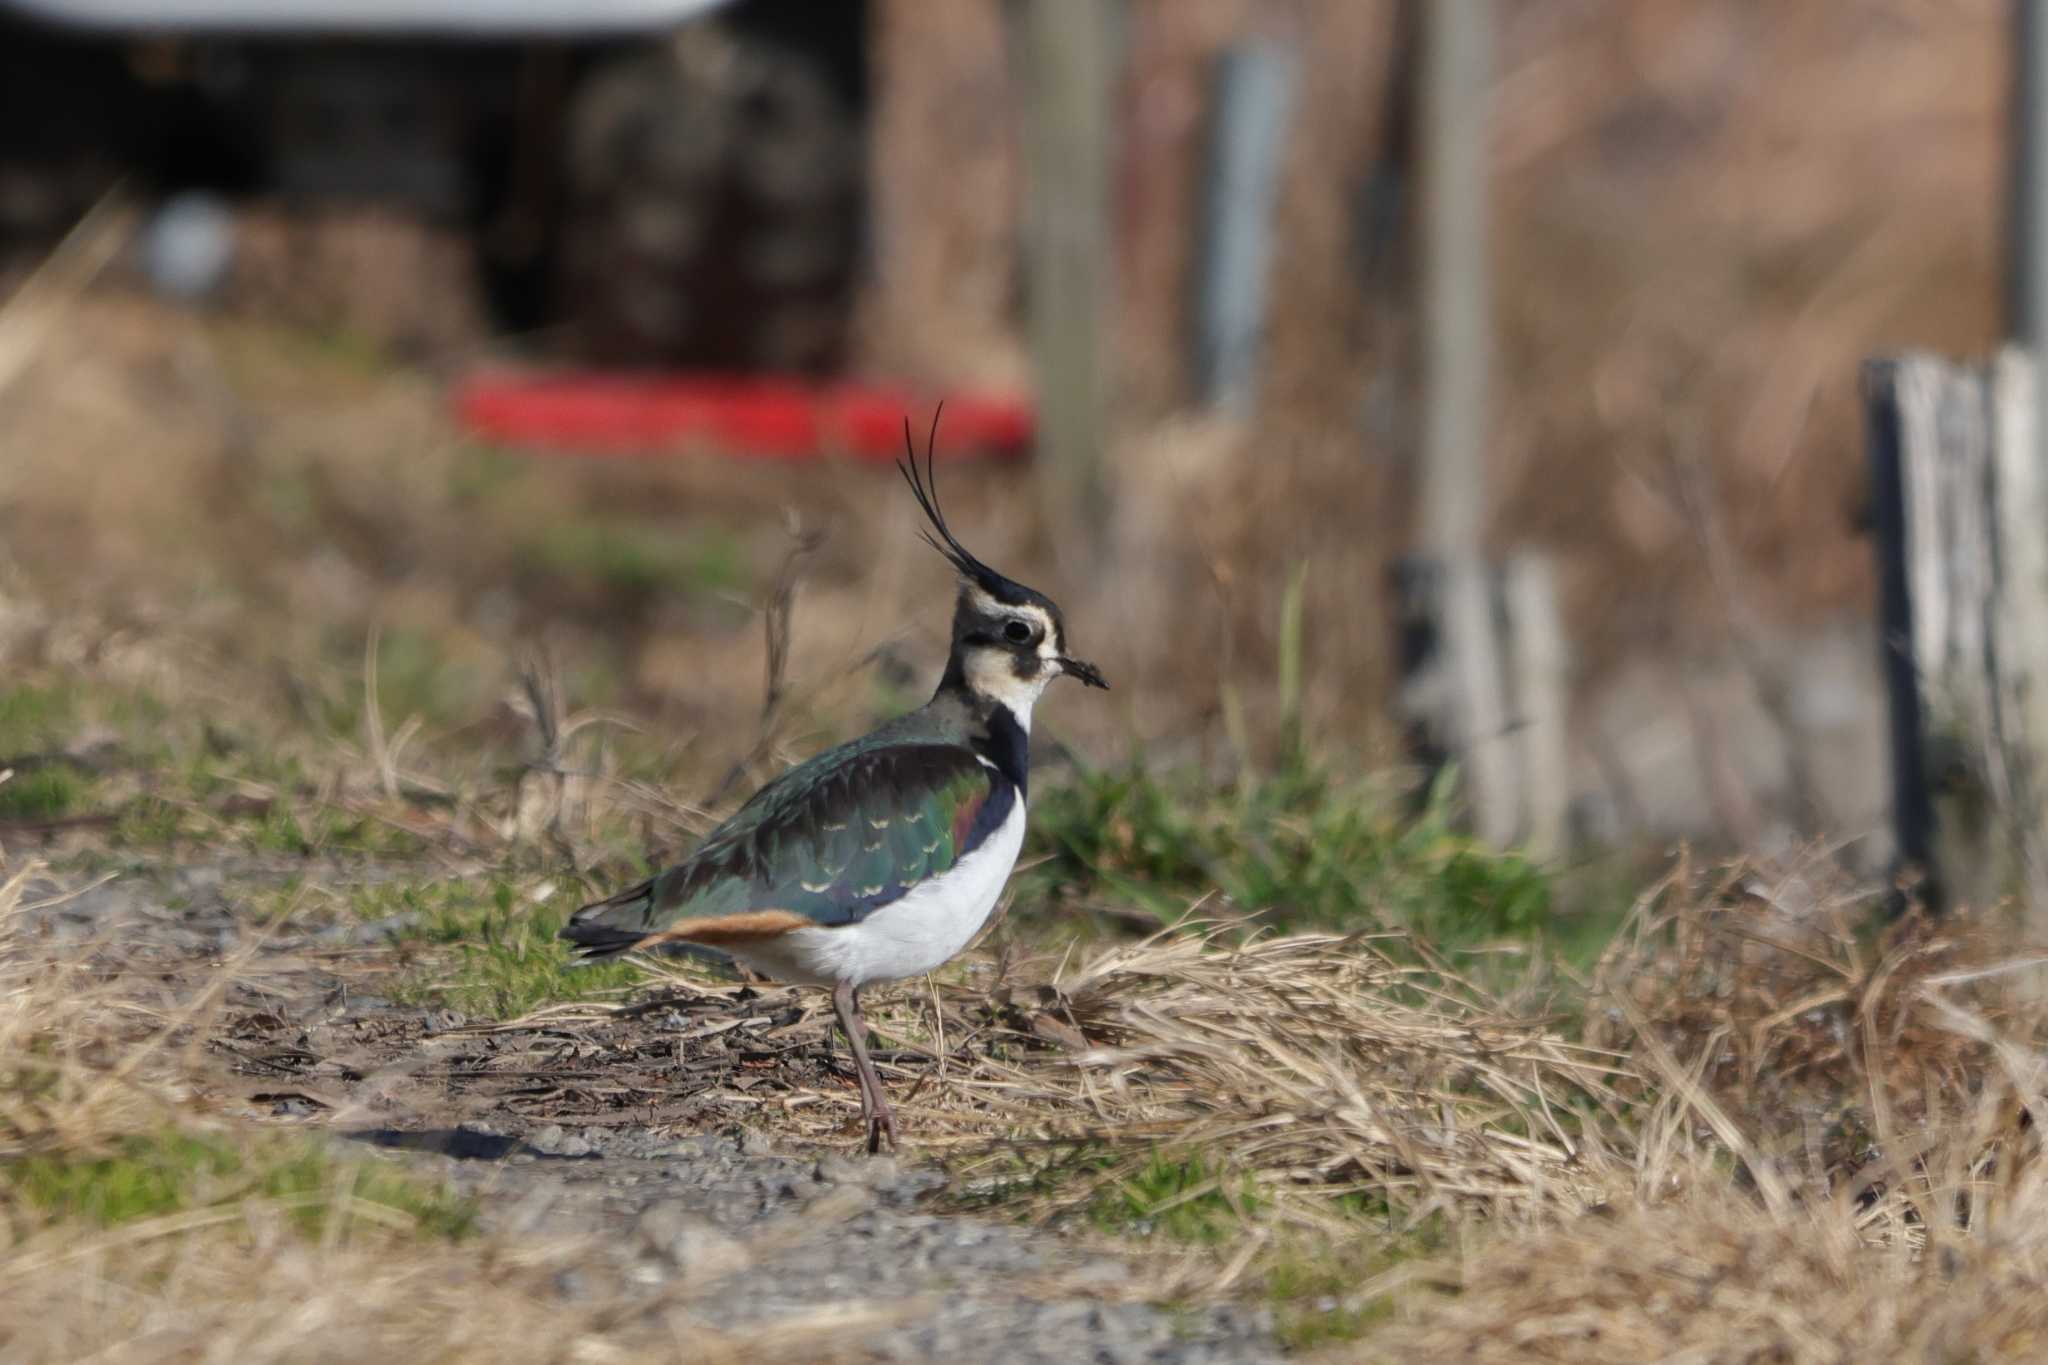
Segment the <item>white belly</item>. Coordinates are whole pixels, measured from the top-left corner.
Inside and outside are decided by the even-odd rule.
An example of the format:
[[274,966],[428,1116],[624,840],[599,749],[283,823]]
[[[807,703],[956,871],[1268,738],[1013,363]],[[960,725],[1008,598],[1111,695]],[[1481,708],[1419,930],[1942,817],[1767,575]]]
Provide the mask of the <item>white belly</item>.
[[914,977],[936,968],[960,953],[988,921],[1021,850],[1027,817],[1022,799],[1015,801],[1003,824],[952,870],[917,886],[900,899],[871,913],[856,925],[800,928],[769,942],[732,949],[734,957],[767,976],[797,984],[835,985],[843,981],[855,986]]

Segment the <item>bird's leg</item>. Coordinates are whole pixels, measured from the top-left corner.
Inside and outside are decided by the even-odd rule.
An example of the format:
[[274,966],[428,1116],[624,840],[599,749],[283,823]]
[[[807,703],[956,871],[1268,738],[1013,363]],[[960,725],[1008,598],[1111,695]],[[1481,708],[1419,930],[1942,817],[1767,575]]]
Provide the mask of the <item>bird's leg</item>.
[[[851,1054],[856,1058],[856,1069],[860,1095],[863,1124],[869,1120],[872,1110],[872,1101],[865,1068],[857,1064],[863,1053],[861,1048],[853,1043],[856,1033],[857,1008],[852,988],[848,985],[843,984],[833,987],[832,1002],[841,1033],[849,1040]],[[828,1035],[827,1044],[828,1052],[832,1049]]]
[[893,1113],[883,1092],[882,1084],[868,1053],[865,1021],[861,1014],[855,988],[843,982],[833,989],[834,1008],[856,1064],[862,1096],[862,1116],[867,1128],[867,1149],[872,1154],[879,1150],[882,1137],[886,1134],[893,1149],[897,1144],[897,1133]]
[[886,1136],[892,1152],[899,1144],[896,1121],[881,1080],[867,1052],[870,1030],[861,1011],[857,987],[852,993],[852,1011],[859,1040],[858,1062],[865,1070],[873,1096],[868,1145],[870,1155],[878,1151],[882,1138]]

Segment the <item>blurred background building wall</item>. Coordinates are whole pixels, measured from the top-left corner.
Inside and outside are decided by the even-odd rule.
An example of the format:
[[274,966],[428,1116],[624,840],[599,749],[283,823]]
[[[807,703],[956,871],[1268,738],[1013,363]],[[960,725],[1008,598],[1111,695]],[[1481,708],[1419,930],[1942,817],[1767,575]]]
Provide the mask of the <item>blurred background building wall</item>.
[[[1884,797],[1856,373],[1864,356],[1901,344],[1977,354],[1996,341],[2009,16],[1999,3],[1601,4],[1522,0],[1498,5],[1494,243],[1500,352],[1493,462],[1498,546],[1546,548],[1560,565],[1578,674],[1574,788],[1594,826],[1751,837],[1875,827]],[[1317,565],[1309,590],[1330,680],[1381,697],[1388,685],[1383,562],[1410,544],[1413,440],[1412,10],[1368,0],[1273,4],[1133,0],[1127,11],[1118,158],[1114,471],[1147,492],[1121,504],[1127,521],[1149,521],[1162,483],[1204,509],[1190,524],[1234,592],[1276,601],[1283,567],[1255,548],[1278,528]],[[876,31],[878,240],[874,356],[945,377],[1020,374],[1017,238],[1019,85],[1004,65],[1002,5],[883,2]],[[1218,428],[1190,414],[1187,339],[1205,137],[1218,58],[1249,39],[1279,40],[1300,54],[1300,87],[1287,147],[1261,400],[1251,422]],[[1149,549],[1175,575],[1204,576],[1164,533]],[[1270,648],[1270,629],[1248,612],[1239,648]],[[1201,430],[1174,443],[1158,435],[1180,421]]]
[[[1855,377],[1864,356],[1906,344],[1971,355],[1997,338],[2008,7],[1988,1],[1810,0],[1769,6],[1684,0],[1502,0],[1491,145],[1495,366],[1490,540],[1498,553],[1540,549],[1557,564],[1574,664],[1570,791],[1584,833],[1762,841],[1805,833],[1860,837],[1882,823],[1881,718]],[[1124,739],[1162,757],[1273,752],[1280,741],[1286,603],[1299,583],[1298,724],[1371,766],[1396,756],[1396,648],[1389,570],[1414,544],[1418,423],[1414,239],[1417,4],[1391,0],[1126,0],[1114,13],[1106,437],[1110,551],[1098,584],[1069,586],[1079,628],[1115,640],[1141,708],[1118,717]],[[1020,0],[869,0],[854,52],[866,185],[851,331],[830,372],[911,381],[930,391],[1028,388],[1028,74],[1020,66]],[[238,205],[241,244],[224,307],[298,314],[418,358],[445,376],[505,340],[463,263],[483,238],[462,224],[369,206],[311,205],[272,189]],[[1248,411],[1212,412],[1196,400],[1192,333],[1217,77],[1224,55],[1254,42],[1291,55],[1295,85],[1284,130],[1257,396]],[[676,481],[652,506],[728,520],[788,500],[884,530],[878,492],[753,469],[740,479],[699,471],[625,478],[634,489]],[[1067,528],[1025,511],[1018,473],[962,472],[961,493],[1019,572],[1049,562]],[[648,648],[641,686],[682,688],[674,656],[718,657],[751,674],[749,635]],[[755,0],[746,8],[803,27],[803,7]],[[851,573],[868,548],[853,536],[825,552]],[[543,356],[552,334],[541,325],[515,339]],[[85,179],[107,170],[85,144],[75,161]]]

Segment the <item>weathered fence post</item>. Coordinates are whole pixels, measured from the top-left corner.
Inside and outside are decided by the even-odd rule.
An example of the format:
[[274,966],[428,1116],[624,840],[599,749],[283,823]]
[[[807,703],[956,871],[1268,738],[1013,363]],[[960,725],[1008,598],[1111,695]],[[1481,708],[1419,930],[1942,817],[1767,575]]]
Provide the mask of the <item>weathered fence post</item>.
[[2014,349],[1987,365],[1960,365],[1918,353],[1872,361],[1865,374],[1872,484],[1878,534],[1882,657],[1891,709],[1894,817],[1900,863],[1923,873],[1929,903],[1982,906],[2014,892],[2025,898],[2033,930],[2048,931],[2048,828],[2042,799],[2048,785],[2048,495],[2037,453],[2038,398],[2032,359]]
[[1202,400],[1236,417],[1248,416],[1254,405],[1258,376],[1258,358],[1265,322],[1266,286],[1286,129],[1290,118],[1298,63],[1291,48],[1268,40],[1235,47],[1218,59],[1196,281],[1195,379]]
[[1120,9],[1097,0],[1013,0],[1013,34],[1020,40],[1029,89],[1027,152],[1029,201],[1024,228],[1028,325],[1038,393],[1041,486],[1058,544],[1098,551],[1107,514],[1101,457],[1109,388],[1104,320],[1111,280],[1110,180],[1114,81]]
[[1425,550],[1436,559],[1436,599],[1450,723],[1448,732],[1479,838],[1498,847],[1513,839],[1517,806],[1514,757],[1505,737],[1506,710],[1484,541],[1489,513],[1487,451],[1491,432],[1490,377],[1493,343],[1488,255],[1493,6],[1490,0],[1435,0],[1425,11],[1422,105],[1421,302],[1424,402],[1420,518]]
[[1508,686],[1519,767],[1520,845],[1539,859],[1557,859],[1568,851],[1571,788],[1569,762],[1570,651],[1564,631],[1553,564],[1543,555],[1522,552],[1509,560],[1503,571],[1502,601]]
[[[1563,627],[1554,570],[1547,557],[1524,551],[1498,570],[1479,562],[1476,574],[1494,693],[1502,699],[1501,724],[1486,738],[1499,759],[1495,772],[1499,827],[1481,835],[1502,846],[1513,842],[1535,857],[1549,859],[1568,853],[1571,790],[1568,735],[1571,655]],[[1394,567],[1400,684],[1396,707],[1409,756],[1432,776],[1460,754],[1460,718],[1450,651],[1446,648],[1444,595],[1451,586],[1442,560],[1416,555]]]

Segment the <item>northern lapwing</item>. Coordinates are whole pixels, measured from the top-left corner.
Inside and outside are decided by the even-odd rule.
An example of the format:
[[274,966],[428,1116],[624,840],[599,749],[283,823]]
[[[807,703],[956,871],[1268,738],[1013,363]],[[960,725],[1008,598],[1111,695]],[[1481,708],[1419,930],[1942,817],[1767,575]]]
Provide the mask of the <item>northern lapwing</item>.
[[960,573],[949,658],[935,693],[925,705],[780,774],[706,837],[690,857],[647,881],[576,911],[561,933],[592,959],[673,944],[712,946],[773,980],[831,988],[834,1010],[857,1067],[868,1151],[898,1140],[894,1116],[869,1055],[859,1000],[862,987],[926,974],[961,952],[989,920],[1020,852],[1025,830],[1029,734],[1033,705],[1054,677],[1071,676],[1091,687],[1108,687],[1099,670],[1069,654],[1062,612],[1049,598],[992,570],[960,544],[939,509],[930,444],[922,475],[906,428],[909,459],[898,466],[931,527],[922,534]]

